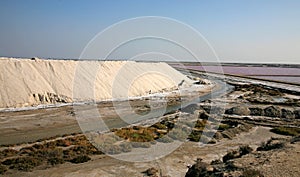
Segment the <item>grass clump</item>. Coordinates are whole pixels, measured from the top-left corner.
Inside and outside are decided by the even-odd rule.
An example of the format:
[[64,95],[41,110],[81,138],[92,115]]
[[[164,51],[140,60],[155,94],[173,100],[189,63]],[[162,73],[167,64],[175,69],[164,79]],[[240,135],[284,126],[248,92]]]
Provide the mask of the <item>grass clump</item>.
[[152,127],[158,129],[164,129],[162,130],[167,129],[169,128],[165,125],[159,122],[156,123],[151,126]]
[[202,131],[195,131],[195,130],[191,132],[188,137],[189,140],[195,142],[199,142],[201,138],[202,134]]
[[219,130],[223,131],[228,129],[232,127],[231,126],[227,124],[220,124],[218,128],[218,130]]
[[39,159],[32,157],[19,157],[12,159],[8,159],[1,163],[5,164],[3,165],[8,165],[10,169],[15,169],[21,171],[30,171],[35,167],[40,165],[42,161]]
[[202,131],[205,127],[207,123],[207,120],[197,120],[194,127],[198,129],[202,129]]
[[118,136],[124,139],[128,140],[132,142],[150,142],[154,140],[157,136],[155,132],[155,128],[149,128],[139,127],[135,127],[133,128],[124,128],[116,130],[115,133]]
[[0,159],[8,157],[16,156],[15,155],[19,152],[13,149],[6,149],[2,151],[0,151]]

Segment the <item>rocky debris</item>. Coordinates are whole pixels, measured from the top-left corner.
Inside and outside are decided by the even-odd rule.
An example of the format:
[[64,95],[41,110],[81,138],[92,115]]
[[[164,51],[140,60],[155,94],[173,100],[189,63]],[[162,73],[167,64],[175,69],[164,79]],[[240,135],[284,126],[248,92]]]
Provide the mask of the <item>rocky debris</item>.
[[252,107],[254,108],[249,108],[250,112],[250,115],[255,116],[263,116],[264,114],[264,110],[262,108],[256,107]]
[[236,136],[236,135],[241,133],[244,132],[249,131],[252,127],[251,125],[247,124],[244,124],[240,125],[237,127],[232,128],[225,130],[222,132],[221,131],[221,135],[225,138],[231,139]]
[[35,61],[39,61],[42,60],[37,57],[32,57],[31,60]]
[[153,167],[150,168],[143,172],[145,174],[148,176],[156,176],[159,170]]
[[264,176],[259,170],[251,169],[245,169],[242,174],[241,177],[264,177]]
[[298,142],[300,142],[300,135],[294,137],[289,141],[293,144],[294,144]]
[[225,113],[228,114],[242,115],[246,116],[250,115],[250,110],[245,106],[236,106],[238,107],[233,107],[229,109],[226,110]]
[[205,110],[202,110],[198,111],[197,115],[198,113],[198,117],[199,119],[208,120],[210,116],[209,115]]
[[268,117],[280,117],[281,115],[281,113],[280,108],[274,106],[270,106],[264,109],[264,115]]
[[224,156],[223,157],[222,159],[225,163],[230,160],[233,159],[242,157],[242,156],[250,153],[254,150],[250,147],[248,146],[241,146],[238,150],[234,150],[229,152]]
[[267,151],[275,149],[279,149],[285,147],[287,140],[285,139],[276,138],[272,138],[267,141],[268,142],[263,142],[260,147],[257,148],[257,151]]
[[72,99],[66,96],[60,95],[58,95],[54,93],[47,93],[49,92],[42,94],[38,93],[36,94],[32,94],[32,96],[35,102],[34,104],[47,104],[51,103],[49,104],[60,103],[68,103],[72,102]]
[[[231,151],[223,157],[223,161],[219,160],[218,159],[213,161],[209,164],[202,161],[202,159],[197,159],[195,164],[190,167],[189,167],[188,171],[185,176],[188,177],[218,177],[229,176],[229,173],[235,173],[231,171],[238,169],[236,168],[240,168],[243,169],[242,165],[231,160],[236,158],[240,158],[245,155],[250,153],[254,150],[251,147],[247,146],[242,146],[237,150],[235,150]],[[241,176],[239,175],[230,175],[233,176]]]
[[201,106],[207,113],[212,114],[223,114],[225,111],[226,110],[222,107],[217,106],[213,105],[215,106],[207,105],[203,105]]
[[220,132],[216,132],[214,136],[214,137],[216,140],[220,140],[224,137],[223,136]]
[[281,109],[281,117],[284,118],[292,119],[295,118],[294,112],[288,109]]
[[186,106],[183,108],[181,108],[181,111],[184,112],[191,114],[194,114],[195,110],[199,109],[200,107],[196,104],[191,104],[187,106]]
[[214,168],[207,163],[204,162],[203,163],[201,158],[199,158],[195,161],[197,162],[189,168],[185,176],[186,177],[208,177],[213,175]]

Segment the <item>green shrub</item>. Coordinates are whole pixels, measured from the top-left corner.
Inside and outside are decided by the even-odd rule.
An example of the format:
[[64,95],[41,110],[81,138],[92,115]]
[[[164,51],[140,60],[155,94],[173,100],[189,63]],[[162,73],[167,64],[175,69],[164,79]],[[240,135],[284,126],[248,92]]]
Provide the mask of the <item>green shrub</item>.
[[199,142],[202,134],[202,132],[196,131],[192,131],[191,134],[189,134],[188,138],[190,141]]
[[155,132],[155,128],[150,128],[138,127],[135,127],[131,128],[123,128],[116,131],[115,132],[116,135],[124,139],[127,139],[134,142],[148,142],[153,141],[155,136],[156,136]]

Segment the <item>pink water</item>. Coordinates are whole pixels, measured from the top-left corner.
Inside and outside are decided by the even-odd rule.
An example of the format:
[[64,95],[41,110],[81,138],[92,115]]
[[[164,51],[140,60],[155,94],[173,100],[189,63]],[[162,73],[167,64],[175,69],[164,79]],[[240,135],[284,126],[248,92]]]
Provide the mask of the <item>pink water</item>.
[[188,69],[192,69],[202,71],[217,73],[222,73],[236,75],[244,76],[248,76],[256,78],[266,79],[270,80],[281,81],[300,84],[300,68],[292,67],[286,68],[288,67],[265,67],[267,66],[262,67],[256,66],[221,66],[193,66],[173,65],[174,67],[178,67],[182,68],[183,67]]

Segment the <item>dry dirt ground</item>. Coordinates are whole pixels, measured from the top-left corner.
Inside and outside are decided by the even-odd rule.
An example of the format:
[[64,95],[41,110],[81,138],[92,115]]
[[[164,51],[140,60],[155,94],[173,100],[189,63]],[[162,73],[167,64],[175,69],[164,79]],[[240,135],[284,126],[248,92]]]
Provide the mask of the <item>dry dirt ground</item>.
[[[87,153],[91,148],[90,144],[79,142],[81,146],[90,148],[84,151],[89,157],[83,163],[74,163],[74,159],[65,158],[63,162],[57,163],[57,161],[52,165],[47,164],[22,167],[19,161],[8,161],[22,157],[34,157],[35,152],[43,152],[59,147],[62,151],[79,146],[64,140],[62,145],[49,145],[48,141],[58,141],[50,136],[58,136],[59,140],[65,134],[64,138],[79,136],[69,134],[81,132],[76,120],[76,113],[70,106],[56,108],[17,112],[10,112],[0,113],[1,129],[1,167],[5,168],[3,176],[148,176],[185,176],[189,169],[199,157],[204,162],[208,164],[215,160],[221,160],[225,154],[244,145],[248,145],[255,151],[232,160],[235,165],[231,171],[224,171],[223,176],[240,176],[245,167],[252,167],[260,171],[263,176],[300,176],[298,167],[300,163],[299,152],[300,147],[299,143],[289,143],[283,148],[274,149],[269,151],[257,151],[255,150],[272,137],[289,139],[293,136],[299,136],[299,108],[300,92],[292,92],[263,86],[259,84],[251,84],[226,81],[236,87],[233,91],[223,96],[196,104],[188,109],[182,109],[166,116],[167,120],[163,126],[172,124],[175,118],[186,116],[213,125],[220,120],[224,127],[218,130],[219,138],[215,136],[212,143],[206,144],[191,141],[191,137],[180,141],[176,140],[170,143],[158,143],[142,148],[133,148],[128,152],[117,153],[113,155],[100,154],[96,150],[92,150],[93,153]],[[105,115],[107,119],[106,123],[117,129],[127,125],[118,120],[110,102],[97,105],[101,113]],[[141,100],[131,102],[137,113],[148,113],[148,100]],[[292,128],[297,130],[286,136],[273,133],[273,128]],[[190,127],[194,139],[198,133],[203,133],[203,129]],[[3,153],[4,149],[18,149],[11,156]],[[179,102],[178,97],[173,97],[168,101],[171,106]],[[78,149],[71,152],[70,158],[77,155],[82,150]],[[42,144],[43,151],[37,151],[38,147],[32,148],[35,144]],[[143,173],[148,169],[154,167],[153,173]],[[210,108],[216,108],[217,112],[210,114]],[[125,107],[122,113],[130,115]],[[130,132],[135,131],[138,127],[131,127]],[[168,152],[162,156],[157,156],[162,152]],[[134,139],[140,135],[128,136]],[[89,112],[88,106],[82,111]],[[167,132],[173,128],[167,127]],[[157,157],[154,161],[150,158]],[[25,146],[29,148],[22,150]],[[161,128],[156,129],[162,132]],[[33,142],[28,144],[23,142]],[[177,147],[172,150],[172,146]],[[22,143],[17,145],[10,144]],[[204,116],[208,114],[209,118]]]
[[[202,146],[198,143],[192,142],[186,142],[184,143],[172,153],[159,159],[149,162],[128,162],[116,159],[106,155],[98,155],[93,157],[91,161],[80,164],[75,164],[67,163],[46,169],[35,170],[31,172],[18,172],[10,174],[5,174],[8,176],[79,176],[122,176],[126,177],[131,176],[144,176],[143,172],[152,167],[158,169],[161,176],[185,176],[189,165],[192,165],[197,158],[201,158],[208,162],[221,158],[229,150],[238,148],[240,146],[250,144],[254,147],[259,146],[262,142],[266,141],[271,137],[278,137],[280,136],[270,132],[269,128],[259,127],[254,127],[249,132],[241,133],[240,136],[233,138],[232,140],[224,139],[216,144]],[[133,150],[137,151],[130,154],[133,155],[143,153],[149,153],[150,149],[137,148]],[[156,144],[151,148],[161,149],[158,147],[154,147],[162,144]]]

